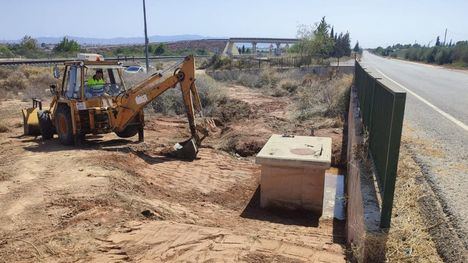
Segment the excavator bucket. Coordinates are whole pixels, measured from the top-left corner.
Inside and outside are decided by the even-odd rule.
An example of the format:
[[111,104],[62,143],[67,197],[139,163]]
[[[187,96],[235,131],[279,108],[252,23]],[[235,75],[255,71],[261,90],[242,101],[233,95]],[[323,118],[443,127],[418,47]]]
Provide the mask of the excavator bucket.
[[198,147],[195,139],[193,138],[189,138],[191,139],[182,142],[176,143],[173,148],[174,151],[170,154],[173,156],[177,158],[188,160],[192,160],[196,159],[198,151]]
[[41,100],[33,99],[33,107],[25,109],[22,110],[23,119],[24,135],[32,135],[36,136],[41,134],[40,131],[39,127],[38,110],[42,110],[42,104]]
[[189,160],[191,161],[196,159],[198,152],[199,146],[202,140],[211,132],[217,131],[217,128],[214,122],[211,118],[204,118],[196,127],[198,132],[202,134],[202,138],[197,136],[198,140],[193,137],[185,141],[181,142],[175,144],[168,154],[170,156],[180,159]]
[[23,123],[24,131],[24,135],[40,135],[39,124],[37,112],[39,110],[36,108],[29,108],[25,109],[22,109],[22,112],[24,124]]

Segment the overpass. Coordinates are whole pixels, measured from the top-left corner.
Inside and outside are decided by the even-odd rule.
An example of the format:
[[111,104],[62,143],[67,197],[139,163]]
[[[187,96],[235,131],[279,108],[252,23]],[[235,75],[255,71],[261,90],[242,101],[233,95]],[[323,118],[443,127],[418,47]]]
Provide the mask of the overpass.
[[291,44],[299,42],[299,39],[293,38],[269,38],[247,37],[235,37],[227,39],[226,47],[224,48],[223,55],[231,56],[239,54],[235,45],[237,43],[252,43],[252,52],[255,56],[257,52],[257,44],[261,43],[272,44],[276,44],[275,54],[280,56],[281,52],[281,44],[285,44],[287,48]]

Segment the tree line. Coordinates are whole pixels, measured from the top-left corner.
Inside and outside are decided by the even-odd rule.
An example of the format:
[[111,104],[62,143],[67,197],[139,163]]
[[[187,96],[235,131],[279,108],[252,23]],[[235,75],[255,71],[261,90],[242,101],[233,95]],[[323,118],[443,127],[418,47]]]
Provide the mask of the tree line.
[[9,44],[0,45],[0,58],[8,58],[22,56],[20,57],[33,58],[42,58],[50,56],[64,56],[68,55],[72,53],[75,54],[82,50],[82,49],[78,42],[69,39],[65,37],[56,45],[51,50],[47,51],[47,44],[44,43],[38,44],[38,41],[30,36],[26,35],[21,40],[19,43]]
[[419,44],[397,44],[384,48],[380,46],[370,51],[382,56],[387,56],[415,61],[438,64],[440,65],[447,64],[453,64],[464,67],[468,67],[468,41],[459,41],[455,43],[451,41],[447,44],[441,42],[439,37],[437,37],[434,46],[422,46]]
[[300,39],[299,43],[293,45],[288,52],[293,53],[297,53],[301,55],[311,56],[323,59],[332,57],[339,58],[345,56],[350,56],[353,51],[358,53],[363,52],[357,41],[353,49],[351,49],[351,40],[349,32],[336,33],[333,26],[327,23],[325,17],[323,17],[320,22],[313,26],[301,25],[298,30],[298,38]]
[[[86,47],[82,47],[77,41],[65,37],[57,44],[50,48],[51,45],[43,43],[39,44],[37,40],[26,34],[19,43],[9,44],[0,44],[0,58],[12,58],[16,57],[35,58],[58,57],[73,57],[80,52],[87,52]],[[101,47],[93,51],[109,57],[124,56],[143,56],[145,53],[145,49],[144,45],[131,45],[127,46],[107,47]],[[151,56],[172,55],[186,55],[191,54],[202,55],[206,55],[209,53],[204,49],[198,49],[194,50],[190,49],[182,49],[172,50],[162,43],[157,44],[149,44],[148,51]]]

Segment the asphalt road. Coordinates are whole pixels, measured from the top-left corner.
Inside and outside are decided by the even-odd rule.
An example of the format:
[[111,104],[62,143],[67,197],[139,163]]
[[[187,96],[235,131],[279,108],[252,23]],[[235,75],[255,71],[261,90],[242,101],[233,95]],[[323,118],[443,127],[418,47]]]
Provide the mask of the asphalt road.
[[404,134],[414,138],[414,146],[416,158],[420,163],[440,201],[449,219],[457,230],[459,236],[466,247],[468,247],[468,128],[468,71],[458,70],[453,70],[441,67],[393,59],[384,58],[365,52],[363,55],[362,62],[407,91],[405,114]]

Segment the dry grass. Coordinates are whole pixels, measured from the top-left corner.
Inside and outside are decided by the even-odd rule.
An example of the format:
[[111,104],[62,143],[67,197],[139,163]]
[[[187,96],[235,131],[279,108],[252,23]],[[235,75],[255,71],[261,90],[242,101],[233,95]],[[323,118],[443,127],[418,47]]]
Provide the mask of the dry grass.
[[403,145],[410,143],[403,138],[400,156],[393,208],[393,212],[392,223],[388,237],[386,258],[390,262],[442,262],[437,252],[435,244],[428,231],[429,227],[425,224],[424,217],[419,206],[419,200],[427,194],[427,185],[421,182],[423,175],[421,170],[408,151]]
[[48,90],[50,84],[55,84],[56,80],[52,76],[51,71],[49,67],[29,66],[22,66],[14,68],[0,68],[0,95],[2,99],[20,98],[24,100],[28,100],[32,98],[43,98],[49,95]]
[[314,74],[307,74],[298,69],[287,70],[285,71],[272,68],[266,68],[261,70],[248,70],[244,71],[236,70],[221,70],[208,72],[214,79],[219,81],[242,85],[250,88],[261,89],[266,94],[276,97],[283,97],[287,96],[291,98],[296,106],[295,119],[299,121],[315,120],[322,117],[329,119],[336,119],[336,122],[342,122],[343,117],[347,110],[347,105],[349,98],[349,91],[352,81],[352,75],[348,74],[340,74],[332,76],[332,78],[324,77]]
[[2,121],[0,121],[0,133],[5,133],[9,131],[9,129],[7,125]]
[[302,86],[298,88],[297,94],[298,103],[297,112],[297,118],[300,120],[308,119],[316,115],[323,115],[331,117],[338,117],[346,112],[347,104],[349,97],[349,91],[352,81],[352,75],[339,75],[332,79],[308,78],[303,82]]
[[[225,94],[221,86],[213,79],[210,76],[201,74],[197,78],[196,84],[200,98],[203,109],[203,113],[207,116],[211,116],[216,110],[220,102],[222,102],[225,98]],[[167,91],[151,103],[153,109],[157,112],[170,115],[177,115],[185,113],[185,109],[183,104],[181,90],[176,88],[177,89],[171,89]]]

